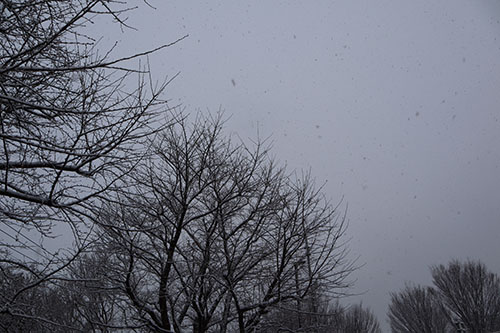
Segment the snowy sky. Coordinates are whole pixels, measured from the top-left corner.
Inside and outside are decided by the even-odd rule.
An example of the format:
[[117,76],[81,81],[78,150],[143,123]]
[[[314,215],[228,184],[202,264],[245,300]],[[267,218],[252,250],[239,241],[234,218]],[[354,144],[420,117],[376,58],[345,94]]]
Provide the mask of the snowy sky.
[[112,31],[105,28],[104,44],[119,39],[117,52],[130,53],[152,48],[190,34],[182,42],[149,58],[156,78],[181,73],[166,92],[173,104],[182,104],[187,112],[224,110],[229,117],[227,131],[248,138],[272,136],[275,157],[293,169],[310,169],[319,183],[326,182],[325,192],[335,202],[343,197],[348,204],[350,246],[353,256],[360,255],[359,263],[367,263],[353,275],[358,280],[353,291],[367,293],[350,301],[360,301],[373,309],[385,329],[389,291],[398,291],[406,281],[430,284],[429,265],[449,262],[450,258],[481,259],[493,271],[500,273],[500,47],[500,1],[422,1],[175,1],[149,0],[156,9],[143,6],[131,13],[128,23],[139,30]]

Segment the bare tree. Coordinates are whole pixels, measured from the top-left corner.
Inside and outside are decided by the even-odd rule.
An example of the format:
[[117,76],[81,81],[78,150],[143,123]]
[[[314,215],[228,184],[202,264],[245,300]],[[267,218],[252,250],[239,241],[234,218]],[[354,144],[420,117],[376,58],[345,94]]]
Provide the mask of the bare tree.
[[495,274],[489,271],[483,263],[476,261],[468,261],[463,263],[455,260],[446,266],[442,265],[432,267],[431,270],[434,283],[440,294],[444,306],[451,316],[459,320],[466,328],[470,332],[488,332],[500,330],[500,278]]
[[[346,332],[363,333],[379,333],[381,332],[378,320],[369,309],[365,308],[360,304],[349,306],[342,306],[338,301],[331,305],[327,298],[323,299],[316,299],[313,303],[311,299],[303,304],[303,308],[299,312],[290,304],[285,303],[274,309],[269,317],[265,318],[257,330],[257,332],[298,332],[333,333],[342,333]],[[300,313],[302,319],[299,324],[298,317]]]
[[[54,314],[53,309],[61,309],[59,299],[55,297],[45,285],[41,285],[30,289],[17,298],[17,310],[22,313],[22,316],[13,316],[8,313],[4,313],[0,314],[0,329],[5,332],[24,332],[47,331],[50,329],[60,329],[63,325],[55,327],[52,323],[54,319]],[[0,285],[2,295],[6,298],[13,296],[18,289],[23,287],[30,282],[25,276],[12,270],[6,271],[9,268],[4,268]],[[69,316],[66,310],[62,316]],[[43,318],[43,320],[38,320],[38,318]]]
[[[59,276],[87,245],[88,235],[97,209],[119,180],[131,170],[144,153],[139,147],[147,137],[167,126],[162,113],[169,108],[160,97],[169,81],[158,84],[153,83],[147,66],[131,67],[129,61],[140,58],[169,45],[123,58],[112,58],[112,48],[99,54],[96,39],[82,33],[84,27],[101,17],[111,19],[126,27],[124,14],[130,9],[124,2],[111,0],[40,0],[1,0],[0,5],[0,219],[1,226],[0,261],[4,269],[0,273],[3,279],[8,279],[9,268],[22,272],[26,279],[18,280],[27,283],[9,297],[3,294],[0,300],[0,314],[22,317],[28,315],[23,306],[17,306],[22,294]],[[73,232],[76,249],[59,253],[46,244],[59,232]],[[135,74],[138,85],[134,88],[129,88]]]
[[391,293],[391,300],[388,315],[392,332],[405,332],[422,333],[445,332],[450,329],[449,319],[442,306],[440,298],[436,290],[430,287],[413,286],[407,285],[403,290],[397,293]]
[[350,307],[345,313],[343,319],[343,323],[342,327],[344,332],[363,333],[382,333],[377,319],[369,309],[363,308],[361,304],[357,304]]
[[[42,232],[50,229],[50,224],[57,220],[52,216],[63,208],[67,214],[80,213],[94,203],[91,199],[100,197],[135,162],[138,155],[134,147],[153,131],[151,124],[165,108],[159,96],[167,84],[154,88],[148,84],[144,69],[134,70],[119,66],[126,60],[140,55],[113,60],[98,55],[92,38],[79,34],[79,30],[95,15],[108,15],[117,19],[124,8],[111,9],[117,2],[100,0],[60,1],[4,1],[0,9],[1,21],[0,77],[1,153],[0,168],[1,172],[2,220],[28,223]],[[140,76],[137,89],[125,89],[124,80],[135,71]]]
[[124,328],[124,318],[118,300],[110,295],[115,291],[111,288],[107,288],[103,276],[103,266],[97,264],[103,264],[103,258],[89,257],[85,255],[78,257],[70,267],[71,273],[64,277],[44,281],[33,286],[33,282],[37,282],[36,277],[14,269],[8,266],[2,268],[2,273],[0,283],[0,291],[5,299],[16,299],[15,307],[9,308],[9,312],[0,313],[0,328],[7,332],[82,332],[106,332],[115,328]]
[[407,286],[402,292],[391,294],[391,302],[388,315],[390,320],[391,327],[394,332],[453,332],[457,330],[471,332],[492,332],[500,329],[500,278],[495,274],[488,271],[485,265],[478,261],[468,261],[464,263],[454,260],[447,265],[431,266],[431,271],[435,288],[415,286]]
[[67,305],[67,309],[60,309],[61,317],[66,313],[73,314],[66,326],[73,327],[76,331],[95,332],[107,332],[116,329],[136,329],[137,325],[128,325],[128,309],[117,295],[118,294],[113,285],[108,282],[106,268],[109,262],[107,255],[104,253],[95,253],[91,254],[82,254],[73,262],[67,270],[68,274],[65,278],[56,282],[53,289],[57,291],[59,299]]
[[[223,239],[227,272],[226,281],[229,286],[238,320],[239,332],[245,332],[257,327],[263,315],[267,314],[273,306],[289,300],[295,300],[300,327],[302,303],[320,286],[333,295],[341,294],[349,286],[348,275],[354,268],[352,263],[346,259],[347,254],[343,238],[346,226],[345,215],[338,213],[338,206],[331,206],[321,194],[320,189],[316,189],[309,174],[299,178],[287,177],[279,186],[278,202],[276,208],[265,222],[263,230],[259,233],[252,231],[248,235],[243,231],[232,232],[235,226],[229,228],[225,234],[235,235],[236,239]],[[237,265],[242,261],[243,257],[250,261],[244,265]],[[255,243],[241,242],[240,239],[248,240]],[[257,248],[257,254],[249,252]]]
[[271,160],[267,150],[258,142],[253,150],[223,137],[221,118],[198,117],[191,126],[186,120],[179,120],[152,144],[153,155],[133,173],[128,181],[136,184],[133,192],[119,195],[120,201],[103,209],[101,224],[105,236],[101,241],[101,250],[113,257],[113,263],[108,266],[115,282],[135,310],[135,320],[159,332],[178,332],[188,327],[195,332],[220,331],[252,331],[273,306],[291,300],[300,302],[312,292],[314,285],[322,285],[333,293],[338,292],[347,285],[347,275],[355,268],[346,258],[347,253],[343,239],[345,228],[345,215],[341,215],[321,195],[309,176],[298,179],[289,176]]
[[[191,133],[186,122],[180,120],[175,127],[168,129],[152,147],[155,154],[131,175],[128,181],[135,184],[133,193],[121,195],[119,204],[109,206],[101,215],[101,224],[104,232],[103,247],[115,259],[114,264],[109,266],[115,282],[122,290],[132,308],[136,310],[135,317],[137,322],[141,322],[158,331],[180,330],[185,323],[191,304],[192,294],[206,266],[197,255],[188,252],[195,248],[188,241],[192,229],[194,234],[198,226],[211,228],[211,215],[214,209],[207,193],[217,173],[227,171],[223,166],[228,161],[234,164],[236,156],[231,156],[232,147],[220,140],[220,125],[204,125],[205,119],[200,118]],[[198,270],[199,274],[189,273],[190,270]],[[190,261],[188,255],[193,255],[194,259]],[[180,253],[183,248],[186,253]]]

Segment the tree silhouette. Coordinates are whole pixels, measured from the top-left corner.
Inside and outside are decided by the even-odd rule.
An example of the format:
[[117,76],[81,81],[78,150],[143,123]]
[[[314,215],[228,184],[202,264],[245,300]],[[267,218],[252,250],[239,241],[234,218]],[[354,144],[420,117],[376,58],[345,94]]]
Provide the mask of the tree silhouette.
[[457,330],[471,332],[492,332],[500,329],[500,278],[495,274],[489,271],[484,264],[479,261],[471,261],[461,262],[453,259],[447,266],[443,265],[430,267],[435,287],[406,286],[404,290],[391,294],[391,301],[388,314],[392,330],[396,332],[453,332]]
[[187,327],[197,332],[215,331],[246,332],[258,327],[261,320],[275,306],[291,301],[300,303],[312,293],[316,286],[321,286],[332,294],[339,293],[349,284],[347,277],[354,267],[346,257],[347,252],[343,238],[346,226],[345,215],[338,212],[338,207],[329,205],[308,174],[301,177],[289,175],[270,158],[268,151],[261,142],[251,148],[223,136],[221,119],[200,116],[191,124],[186,120],[179,120],[151,144],[152,153],[127,179],[127,183],[134,184],[133,191],[117,195],[118,201],[103,208],[100,224],[103,236],[98,242],[97,251],[108,253],[111,261],[107,268],[116,286],[134,310],[134,318],[154,330],[179,332]]
[[449,313],[455,318],[462,322],[468,331],[473,332],[486,332],[500,330],[500,278],[495,274],[489,271],[482,262],[468,261],[464,263],[454,260],[446,266],[442,265],[432,267],[431,270],[434,283],[440,294],[444,306]]
[[439,296],[434,288],[429,287],[413,286],[407,285],[403,290],[397,293],[391,293],[391,300],[388,314],[391,328],[393,332],[411,332],[415,333],[420,332],[424,333],[441,332],[445,332],[449,327],[449,321],[446,314],[443,310]]
[[[125,27],[125,15],[130,9],[125,2],[109,0],[39,0],[2,0],[0,4],[0,220],[1,227],[0,258],[2,278],[7,279],[12,269],[25,275],[25,286],[18,286],[18,291],[10,296],[3,295],[0,299],[0,313],[13,316],[29,316],[29,311],[18,303],[22,298],[21,294],[57,278],[88,245],[88,238],[101,202],[109,200],[111,191],[122,177],[131,171],[144,154],[145,149],[138,149],[148,137],[169,124],[164,113],[169,109],[161,95],[169,81],[157,84],[152,81],[148,66],[133,66],[130,61],[141,58],[168,45],[126,57],[113,58],[113,48],[99,52],[97,39],[84,33],[85,27],[100,18],[112,20]],[[60,244],[52,240],[60,233],[73,236],[74,248],[59,251]],[[132,79],[136,79],[137,86],[131,87]]]

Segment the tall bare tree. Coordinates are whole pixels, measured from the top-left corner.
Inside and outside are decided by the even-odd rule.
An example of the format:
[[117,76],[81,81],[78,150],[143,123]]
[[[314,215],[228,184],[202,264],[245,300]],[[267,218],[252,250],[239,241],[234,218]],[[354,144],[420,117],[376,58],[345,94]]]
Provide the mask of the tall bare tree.
[[[349,285],[348,275],[355,268],[346,258],[347,254],[343,237],[346,229],[345,215],[339,214],[338,206],[331,206],[322,195],[321,190],[314,187],[314,183],[308,174],[299,178],[288,177],[279,185],[280,193],[276,195],[280,198],[277,208],[267,220],[261,233],[251,232],[250,236],[238,234],[236,240],[223,239],[225,249],[229,249],[225,254],[226,266],[228,270],[227,283],[230,287],[235,310],[238,316],[239,332],[249,331],[258,325],[261,318],[272,309],[272,307],[288,300],[295,300],[299,318],[303,300],[307,299],[320,286],[333,295],[344,292]],[[250,259],[249,264],[236,266],[241,260],[239,256]],[[257,247],[240,241],[240,238],[252,240]],[[257,255],[248,251],[258,248]]]
[[355,267],[347,260],[344,239],[345,217],[327,202],[308,176],[297,179],[288,175],[272,161],[267,150],[259,143],[252,149],[223,136],[221,119],[199,116],[192,124],[181,119],[163,133],[152,145],[152,156],[131,174],[128,183],[135,183],[134,192],[120,194],[118,204],[111,204],[103,211],[100,224],[105,236],[101,240],[101,251],[106,251],[114,260],[108,267],[113,279],[134,309],[136,320],[159,332],[178,332],[189,327],[195,332],[252,331],[273,306],[292,300],[299,303],[313,291],[315,285],[321,285],[333,293],[338,292],[348,284],[347,276]]
[[433,281],[441,296],[443,304],[452,317],[458,319],[465,327],[470,332],[490,332],[500,330],[500,278],[495,274],[489,271],[483,263],[476,261],[467,261],[463,263],[455,260],[446,266],[442,265],[431,267]]
[[[144,152],[139,147],[145,139],[166,125],[164,113],[169,108],[160,97],[169,81],[158,84],[153,83],[147,66],[132,66],[130,60],[143,58],[150,53],[167,46],[122,58],[112,58],[113,48],[99,52],[96,38],[83,34],[84,28],[100,17],[110,19],[125,27],[125,15],[129,8],[125,2],[110,0],[1,0],[0,6],[0,231],[2,235],[0,246],[0,275],[12,268],[26,274],[25,285],[16,284],[17,290],[9,296],[0,295],[0,313],[22,317],[30,314],[16,305],[22,294],[58,276],[87,245],[88,235],[96,210],[121,178],[131,171]],[[47,244],[57,233],[73,231],[75,250],[68,252],[57,252]],[[130,87],[134,75],[138,86]]]

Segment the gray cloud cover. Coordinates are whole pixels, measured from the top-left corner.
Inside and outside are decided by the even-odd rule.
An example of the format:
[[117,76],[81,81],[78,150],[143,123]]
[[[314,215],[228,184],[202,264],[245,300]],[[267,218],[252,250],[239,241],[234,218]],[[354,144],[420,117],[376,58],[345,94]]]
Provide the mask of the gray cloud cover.
[[190,34],[183,42],[150,58],[156,75],[181,73],[167,92],[173,104],[180,103],[190,112],[224,109],[230,117],[226,128],[242,137],[271,136],[275,155],[292,168],[311,169],[319,183],[326,181],[325,192],[335,201],[344,196],[349,205],[351,249],[366,265],[354,274],[358,281],[354,292],[368,291],[358,298],[373,309],[385,326],[388,291],[396,291],[408,280],[424,284],[430,282],[429,265],[446,262],[452,258],[475,258],[483,260],[493,271],[499,273],[500,200],[500,5],[496,1],[309,1],[269,2],[211,1],[203,3],[191,1],[153,1],[156,11],[144,6],[132,15],[129,23],[139,30],[107,34],[104,43],[120,38],[119,52],[131,52],[146,49]]

